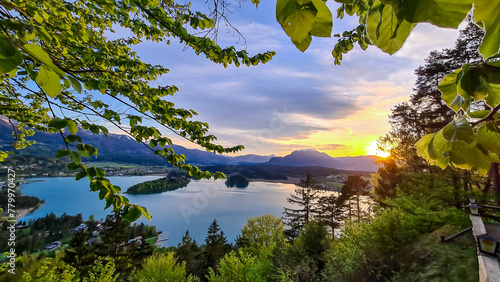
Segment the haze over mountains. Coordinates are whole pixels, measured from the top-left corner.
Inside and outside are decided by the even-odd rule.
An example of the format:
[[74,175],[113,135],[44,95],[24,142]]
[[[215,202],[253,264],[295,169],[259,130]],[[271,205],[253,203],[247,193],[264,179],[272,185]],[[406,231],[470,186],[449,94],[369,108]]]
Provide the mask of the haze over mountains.
[[[209,165],[253,165],[257,164],[296,167],[319,166],[343,170],[372,171],[377,171],[378,165],[374,161],[378,158],[374,156],[344,157],[336,158],[312,149],[296,151],[284,157],[252,155],[232,156],[219,155],[196,149],[189,149],[176,145],[171,145],[177,154],[184,154],[188,163],[202,166]],[[107,161],[145,165],[166,165],[165,161],[159,157],[154,155],[150,149],[125,135],[111,134],[107,138],[101,133],[97,135],[90,132],[80,129],[77,134],[82,137],[85,143],[90,144],[98,148],[98,158],[85,158],[86,161]],[[28,140],[35,140],[36,144],[15,152],[18,154],[40,156],[53,158],[58,150],[66,147],[60,135],[37,132]],[[4,119],[0,119],[0,144],[4,150],[13,150],[11,144],[13,140],[11,125]]]
[[313,149],[306,149],[292,152],[292,153],[284,157],[277,157],[271,158],[267,164],[272,165],[291,166],[295,167],[314,166],[319,166],[338,169],[346,170],[369,171],[377,171],[378,165],[375,163],[378,157],[374,156],[340,157],[330,157],[328,154],[317,151]]

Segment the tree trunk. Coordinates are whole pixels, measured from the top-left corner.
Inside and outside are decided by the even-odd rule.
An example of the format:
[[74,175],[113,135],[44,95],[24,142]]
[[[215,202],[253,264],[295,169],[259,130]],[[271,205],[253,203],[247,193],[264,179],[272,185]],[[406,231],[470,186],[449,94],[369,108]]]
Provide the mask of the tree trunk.
[[456,172],[453,171],[452,174],[452,181],[454,189],[453,191],[454,201],[455,202],[454,204],[456,208],[460,209],[461,207],[461,202],[459,196],[459,188],[460,190],[459,184],[459,180]]
[[491,163],[490,172],[493,180],[493,184],[495,196],[495,204],[496,206],[500,206],[500,181],[499,168],[499,164],[497,163]]
[[356,194],[357,202],[357,221],[360,222],[360,206],[359,193],[357,190],[357,196]]

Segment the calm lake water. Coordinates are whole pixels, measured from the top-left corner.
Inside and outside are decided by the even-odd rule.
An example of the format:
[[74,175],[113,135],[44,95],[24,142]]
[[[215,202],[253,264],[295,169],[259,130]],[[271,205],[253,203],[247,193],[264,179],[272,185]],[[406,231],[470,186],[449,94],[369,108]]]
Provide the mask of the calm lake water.
[[[166,246],[177,246],[186,230],[190,231],[191,236],[199,243],[204,243],[208,228],[215,217],[219,225],[226,235],[229,242],[234,241],[249,217],[267,214],[273,214],[281,217],[285,206],[289,207],[286,198],[294,191],[295,185],[263,182],[251,182],[247,188],[227,188],[224,184],[224,180],[198,180],[189,182],[187,187],[172,191],[155,194],[135,195],[127,195],[131,203],[136,203],[147,207],[153,215],[151,222],[143,218],[138,221],[153,225],[163,232],[161,239],[169,238],[159,244]],[[104,210],[105,202],[98,200],[98,192],[90,192],[88,178],[77,181],[70,177],[59,178],[44,178],[30,179],[40,181],[22,185],[21,190],[24,194],[38,197],[46,201],[40,208],[22,218],[22,221],[42,217],[52,212],[59,216],[63,214],[74,215],[81,212],[85,219],[92,215],[96,218],[104,218],[112,209]],[[120,186],[124,192],[132,185],[142,182],[162,178],[158,176],[132,176],[130,177],[109,177],[112,184]]]

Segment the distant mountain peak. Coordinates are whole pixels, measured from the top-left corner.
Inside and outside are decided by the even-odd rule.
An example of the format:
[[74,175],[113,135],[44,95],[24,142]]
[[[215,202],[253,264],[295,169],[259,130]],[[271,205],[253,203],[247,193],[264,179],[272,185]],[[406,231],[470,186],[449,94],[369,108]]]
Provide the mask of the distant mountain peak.
[[370,156],[348,157],[341,157],[335,158],[330,156],[326,153],[318,151],[314,149],[303,149],[294,151],[287,156],[271,158],[266,164],[271,165],[276,165],[297,167],[318,166],[344,170],[374,171],[377,171],[378,165],[375,163],[376,157]]

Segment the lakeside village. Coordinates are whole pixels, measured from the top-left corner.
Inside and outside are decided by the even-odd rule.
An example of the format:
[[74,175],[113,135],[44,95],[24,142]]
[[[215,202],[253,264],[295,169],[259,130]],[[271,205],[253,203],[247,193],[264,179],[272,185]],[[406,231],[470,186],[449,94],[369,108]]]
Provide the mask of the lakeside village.
[[[88,221],[79,224],[75,227],[69,230],[67,234],[72,237],[75,233],[89,232],[92,236],[84,242],[88,245],[92,245],[101,243],[99,236],[101,232],[105,227],[102,219],[100,220],[92,218]],[[46,244],[41,248],[36,250],[36,252],[50,251],[55,250],[63,246],[63,242],[59,240]],[[122,247],[134,243],[138,245],[136,246],[141,246],[143,242],[143,236],[138,235],[132,238],[127,241],[123,241],[119,246]],[[20,221],[15,224],[15,230],[21,230],[29,228],[30,224],[25,221]],[[51,235],[51,230],[45,230],[42,232],[38,232],[37,236],[50,237]],[[147,238],[148,242],[157,242],[159,238],[152,237],[154,238]],[[77,223],[81,218],[81,214],[74,217]],[[30,223],[35,224],[39,224],[35,220],[31,220]],[[55,216],[51,213],[47,218],[52,218]],[[67,238],[60,238],[67,243]],[[161,234],[161,231],[155,233],[158,235]],[[24,247],[22,251],[31,251],[25,249]],[[65,217],[67,215],[63,215],[61,218]],[[64,232],[59,232],[60,235]]]
[[[37,160],[31,159],[20,162],[8,165],[4,165],[0,167],[0,187],[4,188],[5,182],[6,171],[10,169],[16,171],[16,182],[20,185],[29,182],[28,178],[59,177],[74,177],[79,172],[75,170],[68,170],[65,163],[60,160],[54,160],[46,158],[37,158]],[[105,163],[97,166],[104,170],[107,176],[125,176],[168,175],[177,170],[171,167],[161,166],[136,166],[123,164],[123,167],[119,164],[114,163],[108,166]],[[344,174],[331,174],[318,178],[319,182],[317,188],[322,190],[339,192],[342,185],[347,179],[348,175]],[[289,177],[287,179],[276,180],[274,177],[268,180],[264,177],[257,177],[258,180],[280,182],[294,184],[299,183],[299,178],[295,177]],[[225,172],[228,178],[239,172]],[[88,166],[96,164],[83,162]]]
[[[7,169],[15,170],[19,180],[27,178],[48,177],[74,177],[79,171],[69,171],[64,168],[56,167],[53,163],[49,163],[41,161],[40,160],[38,164],[32,164],[13,166],[5,166],[0,167],[4,171],[9,170]],[[172,168],[162,167],[148,167],[144,168],[140,167],[102,167],[102,169],[106,171],[106,176],[135,176],[155,174],[165,174],[172,170]],[[4,181],[0,181],[0,185],[4,185]]]

